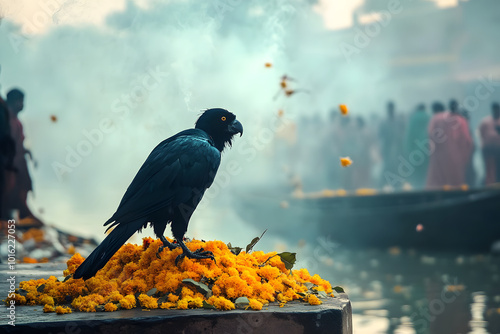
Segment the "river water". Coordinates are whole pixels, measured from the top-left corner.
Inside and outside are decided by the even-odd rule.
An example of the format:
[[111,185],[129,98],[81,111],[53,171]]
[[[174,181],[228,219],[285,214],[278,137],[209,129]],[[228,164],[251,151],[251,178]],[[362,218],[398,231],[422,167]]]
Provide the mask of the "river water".
[[434,333],[438,334],[475,333],[500,333],[500,257],[488,254],[433,253],[401,249],[396,247],[385,250],[347,250],[319,237],[309,259],[315,259],[319,262],[315,271],[335,284],[343,286],[351,299],[353,308],[353,322],[354,334],[390,333]]
[[[317,273],[335,285],[343,286],[351,299],[353,309],[353,326],[355,334],[410,333],[454,334],[479,333],[500,334],[500,255],[487,254],[442,253],[403,249],[395,247],[387,249],[350,249],[334,242],[331,236],[318,234],[312,222],[300,227],[278,224],[265,226],[269,230],[253,249],[267,251],[289,251],[298,253],[295,268],[307,268],[310,273]],[[255,237],[261,235],[264,227],[236,213],[229,200],[226,205],[220,206],[213,210],[200,210],[190,224],[188,236],[207,240],[218,239],[243,247]],[[136,236],[143,237],[143,233]]]

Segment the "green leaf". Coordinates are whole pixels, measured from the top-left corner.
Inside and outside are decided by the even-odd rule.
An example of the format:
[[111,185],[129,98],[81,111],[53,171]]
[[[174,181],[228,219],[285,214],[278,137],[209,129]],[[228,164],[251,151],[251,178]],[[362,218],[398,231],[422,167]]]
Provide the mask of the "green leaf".
[[290,270],[291,269],[292,269],[296,261],[296,253],[284,252],[282,253],[277,254],[285,265],[286,269]]
[[18,294],[25,297],[27,296],[28,292],[27,290],[21,288],[20,287],[17,291]]
[[202,283],[195,281],[192,279],[183,279],[182,282],[183,283],[194,286],[197,290],[199,292],[204,295],[208,298],[212,295],[212,292],[210,288],[206,285]]
[[153,288],[148,291],[146,293],[147,296],[152,297],[155,293],[156,295],[157,289],[155,288]]
[[264,231],[260,237],[255,237],[251,242],[251,243],[246,246],[246,253],[252,252],[251,251],[255,245],[263,236],[266,232],[267,230],[268,229],[264,230]]
[[216,308],[212,305],[208,303],[204,300],[203,300],[202,304],[203,302],[202,307],[205,309],[214,309]]
[[161,304],[168,301],[168,295],[170,294],[166,294],[163,296],[159,297],[157,301],[158,305],[162,305]]
[[304,284],[303,282],[304,286],[305,286],[309,289],[311,289],[314,285],[314,284],[309,282],[305,282]]
[[236,308],[239,308],[244,309],[249,306],[250,301],[249,300],[248,298],[243,296],[244,297],[240,297],[235,300],[235,304]]
[[343,288],[339,286],[337,286],[333,288],[333,290],[339,293],[343,293],[345,292]]
[[327,298],[327,295],[325,291],[317,291],[317,294],[319,298]]
[[230,242],[229,244],[228,242],[227,246],[230,251],[234,254],[238,256],[242,249],[241,247],[233,247]]

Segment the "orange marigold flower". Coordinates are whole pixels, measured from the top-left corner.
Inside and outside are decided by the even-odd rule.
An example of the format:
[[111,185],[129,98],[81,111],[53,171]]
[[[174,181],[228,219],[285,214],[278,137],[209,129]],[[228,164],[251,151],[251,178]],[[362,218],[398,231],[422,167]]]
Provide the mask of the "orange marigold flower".
[[104,307],[104,310],[108,312],[112,312],[117,310],[118,308],[119,307],[115,304],[110,302],[108,303],[106,303]]
[[236,308],[235,307],[234,303],[227,299],[223,297],[219,296],[211,296],[207,301],[208,303],[212,305],[218,309],[225,310],[233,310]]
[[167,298],[169,300],[167,301],[173,303],[178,301],[179,300],[179,296],[178,296],[174,294],[169,294]]
[[249,301],[249,307],[254,310],[261,310],[263,306],[263,304],[257,300],[252,298],[250,298]]
[[75,249],[74,245],[69,245],[71,246],[67,249],[67,253],[71,255],[75,254]]
[[309,295],[307,300],[310,305],[319,305],[323,303],[318,299],[318,297],[316,295],[312,294]]
[[157,298],[151,297],[145,294],[140,294],[138,297],[139,302],[142,307],[150,309],[154,309],[158,308]]
[[344,116],[348,114],[348,109],[346,105],[344,104],[340,104],[339,107],[339,109],[342,115],[344,115]]
[[186,299],[182,299],[177,302],[177,309],[184,310],[188,309],[188,300]]
[[35,258],[27,257],[23,257],[23,261],[21,262],[26,263],[38,263],[38,262]]
[[49,296],[45,294],[44,294],[40,296],[38,300],[39,304],[44,305],[52,305],[53,307],[54,303],[55,305],[53,297]]
[[72,312],[71,308],[63,306],[58,306],[55,308],[55,312],[58,314],[63,314],[72,313]]
[[11,295],[5,299],[5,303],[8,307],[10,305],[10,301],[13,300],[14,300],[16,305],[25,305],[26,303],[26,297],[19,295],[21,294],[15,293],[13,297],[10,297]]
[[96,294],[91,294],[87,296],[80,296],[73,300],[72,304],[70,305],[75,309],[80,311],[89,312],[96,312],[96,307],[99,305],[104,303],[104,297],[100,295]]
[[350,166],[353,162],[349,157],[341,157],[340,159],[340,163],[342,167],[346,167]]
[[49,304],[45,304],[43,310],[44,313],[48,313],[55,312],[55,308],[54,306]]
[[177,304],[174,302],[163,302],[160,306],[160,308],[165,309],[169,309],[176,308]]
[[110,302],[118,302],[125,297],[118,292],[119,291],[114,291],[108,296],[107,300]]
[[125,309],[131,309],[135,307],[136,305],[136,300],[134,295],[128,295],[119,301],[119,302],[122,308]]
[[64,270],[63,274],[66,276],[74,273],[81,263],[83,263],[84,259],[79,253],[77,253],[71,257],[67,262],[67,268],[69,269]]
[[[196,240],[185,243],[191,251],[201,248],[213,252],[218,261],[185,259],[176,267],[175,258],[182,253],[182,249],[164,250],[160,260],[156,256],[156,252],[163,242],[146,237],[141,245],[125,244],[94,277],[87,280],[69,278],[63,282],[52,276],[47,279],[42,279],[20,282],[19,287],[27,291],[25,298],[16,293],[13,297],[19,304],[37,305],[52,305],[70,302],[74,311],[95,312],[97,307],[103,307],[107,311],[112,311],[116,308],[129,309],[136,307],[137,303],[144,308],[186,309],[203,307],[204,301],[221,310],[230,310],[236,308],[232,300],[245,295],[250,301],[248,308],[259,310],[265,305],[276,300],[282,304],[302,298],[298,293],[307,293],[306,282],[315,284],[318,291],[332,292],[331,284],[317,275],[311,276],[306,269],[293,270],[293,276],[276,252],[266,253],[257,250],[247,254],[244,250],[238,255],[233,254],[222,241],[213,241],[207,242]],[[193,286],[182,283],[187,278],[203,283],[211,287],[212,296],[208,299]],[[67,263],[66,275],[73,273],[84,260],[79,254],[75,254]],[[155,287],[162,295],[167,294],[166,301],[159,305],[157,299],[145,293]],[[134,297],[138,292],[140,297]]]

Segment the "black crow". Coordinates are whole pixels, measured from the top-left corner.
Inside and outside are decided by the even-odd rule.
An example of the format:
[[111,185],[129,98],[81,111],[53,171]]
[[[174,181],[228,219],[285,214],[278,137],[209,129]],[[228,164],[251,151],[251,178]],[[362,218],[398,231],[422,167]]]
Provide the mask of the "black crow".
[[[115,227],[103,241],[77,269],[72,277],[87,279],[94,276],[135,232],[147,226],[148,222],[152,225],[155,233],[162,241],[164,245],[158,250],[157,257],[166,246],[170,249],[180,246],[184,252],[176,258],[176,263],[184,257],[199,259],[214,259],[213,254],[202,249],[192,252],[186,247],[183,240],[190,218],[207,188],[212,184],[221,160],[221,154],[226,146],[230,146],[234,135],[243,133],[242,125],[231,112],[224,109],[216,108],[206,110],[197,120],[194,129],[185,130],[161,142],[150,154],[140,169],[125,193],[115,213],[103,225],[109,225],[108,229]],[[168,223],[171,223],[171,230],[177,244],[170,243],[163,234]]]

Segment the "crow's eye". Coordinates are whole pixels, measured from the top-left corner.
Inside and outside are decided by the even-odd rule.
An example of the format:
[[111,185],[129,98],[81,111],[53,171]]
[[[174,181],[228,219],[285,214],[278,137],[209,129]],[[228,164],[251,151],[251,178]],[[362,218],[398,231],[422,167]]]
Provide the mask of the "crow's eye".
[[224,116],[222,116],[221,119],[222,121],[226,121],[226,117]]

